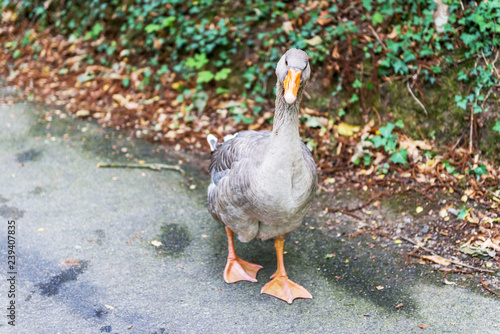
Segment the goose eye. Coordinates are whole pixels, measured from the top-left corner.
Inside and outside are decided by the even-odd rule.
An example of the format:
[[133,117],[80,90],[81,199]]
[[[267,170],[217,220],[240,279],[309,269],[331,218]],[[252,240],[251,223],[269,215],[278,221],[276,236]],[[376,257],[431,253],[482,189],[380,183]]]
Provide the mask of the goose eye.
[[285,62],[285,66],[288,66],[288,63],[286,59]]

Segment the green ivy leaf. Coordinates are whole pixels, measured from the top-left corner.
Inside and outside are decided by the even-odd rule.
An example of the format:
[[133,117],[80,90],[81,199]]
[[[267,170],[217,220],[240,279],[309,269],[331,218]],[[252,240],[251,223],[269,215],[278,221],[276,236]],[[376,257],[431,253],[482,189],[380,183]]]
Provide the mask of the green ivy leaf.
[[382,137],[378,135],[371,140],[374,144],[375,148],[382,147],[380,146],[385,146],[387,142],[387,139]]
[[216,90],[216,94],[224,94],[229,92],[229,90],[221,87],[218,87]]
[[431,66],[430,69],[435,73],[440,73],[442,72],[440,67],[438,66]]
[[404,58],[404,62],[409,62],[415,60],[416,60],[416,56],[409,50],[406,50],[403,56]]
[[208,71],[202,71],[198,73],[197,82],[198,83],[205,83],[211,81],[215,76],[212,72]]
[[466,217],[470,210],[471,209],[460,209],[459,214],[458,212],[457,218],[462,220]]
[[398,120],[395,125],[396,126],[400,128],[404,128],[404,124],[402,120]]
[[353,103],[359,100],[359,96],[358,98],[357,94],[353,93],[352,98],[351,96],[350,102]]
[[355,88],[361,88],[362,86],[361,80],[360,82],[358,79],[356,79],[353,84],[352,87]]
[[455,172],[455,167],[451,165],[448,161],[444,161],[446,162],[444,163],[446,171],[450,174],[453,174],[454,170]]
[[389,122],[385,127],[381,127],[380,126],[379,131],[384,138],[388,138],[390,137],[393,130],[395,126],[395,124]]
[[497,121],[494,127],[493,128],[494,131],[500,132],[500,121]]
[[383,15],[378,12],[375,12],[373,15],[372,19],[372,23],[375,25],[383,22]]
[[362,0],[363,7],[368,11],[371,11],[372,9],[372,0]]
[[455,95],[455,99],[456,105],[464,110],[466,110],[467,104],[467,99],[459,95]]
[[162,26],[161,26],[157,24],[149,24],[143,29],[147,32],[146,33],[150,34],[157,31],[162,29]]
[[462,34],[460,37],[463,41],[465,45],[469,45],[473,42],[478,38],[477,34],[471,35],[473,34],[463,33]]
[[408,72],[408,68],[407,65],[400,59],[398,58],[394,61],[393,66],[394,70],[396,74],[405,74]]
[[399,151],[392,154],[390,159],[393,163],[398,164],[396,163],[406,164],[407,162],[407,153],[408,153],[406,149],[400,149]]
[[229,68],[224,68],[215,74],[215,80],[218,81],[225,80],[227,79],[229,74],[230,74],[232,70]]
[[364,165],[367,166],[369,166],[371,163],[371,155],[367,154],[366,153],[363,157],[364,161]]
[[162,21],[162,25],[164,28],[168,27],[172,27],[176,19],[176,17],[175,16],[171,16],[166,18]]
[[194,57],[190,57],[186,59],[186,64],[185,62],[186,67],[200,69],[204,66],[209,62],[208,58],[207,58],[205,53],[200,53],[202,54],[195,54]]
[[130,82],[130,80],[127,76],[127,78],[124,78],[122,81],[123,88],[124,86],[125,88],[129,86]]
[[346,113],[344,109],[342,108],[340,108],[338,114],[339,117],[341,117],[345,115]]
[[481,164],[481,165],[474,169],[475,174],[479,176],[481,175],[485,175],[487,174],[487,170],[485,165],[483,164]]
[[458,77],[457,79],[461,81],[467,81],[468,79],[467,73],[466,75],[462,69],[460,72],[459,70]]

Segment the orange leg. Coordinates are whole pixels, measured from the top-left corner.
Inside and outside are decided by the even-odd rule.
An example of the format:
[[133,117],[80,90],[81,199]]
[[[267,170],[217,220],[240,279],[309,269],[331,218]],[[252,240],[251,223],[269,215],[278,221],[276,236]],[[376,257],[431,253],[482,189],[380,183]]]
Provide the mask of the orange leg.
[[228,238],[228,256],[226,266],[224,272],[224,279],[226,283],[232,283],[244,280],[252,282],[257,282],[256,276],[258,271],[262,268],[262,266],[245,261],[239,258],[236,254],[234,249],[233,236],[233,232],[226,226],[226,230]]
[[284,239],[277,237],[275,240],[275,247],[277,255],[277,272],[270,277],[273,279],[262,288],[261,293],[268,294],[285,301],[291,304],[295,298],[312,298],[311,294],[303,287],[289,280],[286,273],[284,265],[283,257]]

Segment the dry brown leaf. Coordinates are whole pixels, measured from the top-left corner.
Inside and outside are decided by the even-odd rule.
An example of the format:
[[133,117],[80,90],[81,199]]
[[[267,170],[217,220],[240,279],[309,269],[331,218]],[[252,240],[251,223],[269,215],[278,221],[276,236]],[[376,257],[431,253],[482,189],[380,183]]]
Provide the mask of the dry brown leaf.
[[392,31],[386,36],[390,39],[393,39],[397,37],[398,33],[397,35],[397,31],[395,27],[393,27]]
[[66,266],[77,266],[79,264],[79,260],[70,258],[68,258],[61,262],[61,264],[65,265]]
[[408,152],[408,157],[410,157],[412,161],[417,161],[421,160],[421,158],[419,150],[431,150],[432,146],[428,144],[424,141],[422,140],[418,140],[416,141],[405,135],[401,135],[399,141],[400,148],[406,149]]
[[338,45],[335,45],[334,50],[333,48],[332,55],[331,53],[332,58],[336,59],[340,59],[340,55],[338,51]]
[[288,34],[292,31],[294,30],[293,25],[291,21],[287,21],[283,23],[283,30],[284,30],[286,34]]
[[84,117],[89,116],[90,113],[89,110],[81,109],[83,110],[78,110],[75,115],[78,117]]
[[[322,10],[316,22],[321,26],[326,25],[332,22],[333,21],[333,17],[331,15],[328,10]],[[327,17],[328,16],[330,17]]]
[[423,255],[422,258],[434,262],[443,266],[447,266],[451,264],[451,262],[447,260],[440,256],[436,255]]

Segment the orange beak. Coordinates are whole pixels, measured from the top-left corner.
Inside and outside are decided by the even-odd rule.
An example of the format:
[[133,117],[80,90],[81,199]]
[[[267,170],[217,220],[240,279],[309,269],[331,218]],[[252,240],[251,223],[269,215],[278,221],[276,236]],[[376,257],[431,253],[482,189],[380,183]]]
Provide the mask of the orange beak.
[[285,93],[284,94],[285,101],[289,104],[291,104],[295,101],[297,97],[297,93],[300,85],[301,71],[293,69],[289,69],[287,76],[284,82]]

